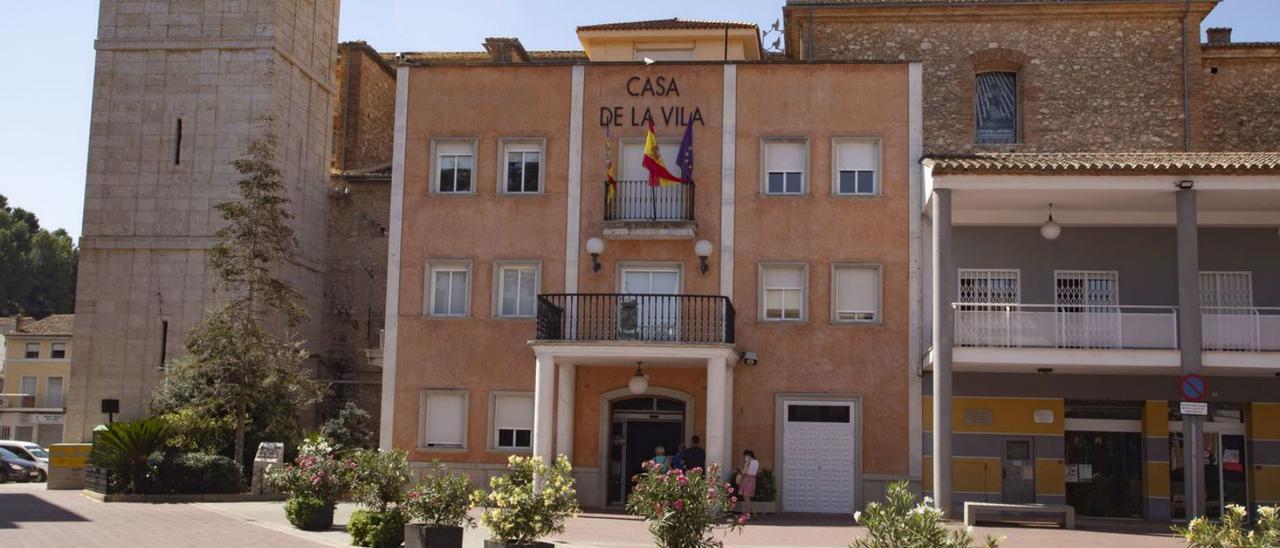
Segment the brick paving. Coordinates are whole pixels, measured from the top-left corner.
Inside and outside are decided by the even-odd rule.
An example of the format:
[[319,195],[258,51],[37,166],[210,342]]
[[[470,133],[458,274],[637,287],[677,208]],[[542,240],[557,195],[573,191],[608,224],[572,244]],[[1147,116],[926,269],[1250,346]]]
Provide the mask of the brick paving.
[[[339,506],[332,531],[313,533],[294,530],[285,520],[282,504],[269,502],[176,504],[99,503],[74,491],[46,491],[43,484],[0,484],[0,548],[164,546],[188,547],[267,546],[287,548],[349,546],[350,540],[343,527],[353,507],[347,503]],[[1166,524],[1129,521],[1079,519],[1077,531],[1035,526],[979,526],[975,532],[979,539],[988,534],[1004,538],[1003,547],[1065,548],[1114,546],[1128,548],[1175,548],[1186,546],[1169,534]],[[752,522],[741,532],[724,536],[725,546],[740,548],[763,547],[843,547],[866,530],[856,526],[850,516],[774,515]],[[566,532],[553,538],[557,545],[612,548],[652,546],[645,525],[635,517],[614,513],[588,512],[570,521]],[[469,548],[482,546],[486,530],[468,530],[464,545]]]

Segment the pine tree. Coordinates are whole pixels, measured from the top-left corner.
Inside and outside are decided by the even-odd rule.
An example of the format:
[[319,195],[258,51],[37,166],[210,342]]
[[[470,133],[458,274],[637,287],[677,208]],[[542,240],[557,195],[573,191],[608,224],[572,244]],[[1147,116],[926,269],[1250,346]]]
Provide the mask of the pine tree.
[[[174,406],[219,409],[234,415],[235,427],[234,459],[241,464],[245,455],[246,424],[256,409],[277,407],[283,401],[288,402],[284,415],[292,410],[292,418],[270,413],[277,420],[295,420],[301,406],[318,400],[322,389],[306,372],[303,365],[308,356],[294,330],[306,317],[301,292],[280,274],[295,260],[296,244],[280,172],[276,165],[277,141],[267,117],[260,135],[251,140],[244,155],[232,163],[241,178],[237,183],[240,198],[214,206],[227,224],[216,233],[217,242],[210,250],[208,263],[215,276],[215,290],[231,293],[229,301],[194,327],[184,343],[190,356],[174,361],[168,377],[153,399],[153,407],[173,412]],[[256,425],[270,431],[270,425]]]

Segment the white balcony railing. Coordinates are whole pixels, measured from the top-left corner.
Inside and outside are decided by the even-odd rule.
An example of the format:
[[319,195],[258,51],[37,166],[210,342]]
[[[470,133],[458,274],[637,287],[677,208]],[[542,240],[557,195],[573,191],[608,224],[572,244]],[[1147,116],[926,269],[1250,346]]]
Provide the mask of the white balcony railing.
[[980,303],[953,303],[956,312],[955,329],[955,345],[962,347],[1093,349],[1177,349],[1177,315],[1175,306],[1086,306]]
[[1274,307],[1203,307],[1202,314],[1203,349],[1211,351],[1234,351],[1241,352],[1280,351],[1280,308]]

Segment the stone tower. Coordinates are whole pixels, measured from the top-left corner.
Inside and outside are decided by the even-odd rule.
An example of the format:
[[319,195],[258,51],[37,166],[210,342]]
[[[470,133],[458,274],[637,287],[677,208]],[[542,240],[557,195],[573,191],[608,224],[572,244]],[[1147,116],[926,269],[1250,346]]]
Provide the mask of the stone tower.
[[108,417],[100,412],[102,399],[119,399],[121,420],[142,416],[153,388],[163,379],[162,361],[180,354],[185,333],[217,302],[205,258],[221,219],[211,206],[234,196],[236,174],[229,163],[241,154],[263,115],[272,114],[280,145],[278,160],[291,201],[299,247],[298,259],[287,274],[307,296],[311,321],[301,336],[318,341],[322,303],[326,216],[338,22],[339,0],[101,0],[77,298],[73,372],[68,387],[66,441],[80,441]]

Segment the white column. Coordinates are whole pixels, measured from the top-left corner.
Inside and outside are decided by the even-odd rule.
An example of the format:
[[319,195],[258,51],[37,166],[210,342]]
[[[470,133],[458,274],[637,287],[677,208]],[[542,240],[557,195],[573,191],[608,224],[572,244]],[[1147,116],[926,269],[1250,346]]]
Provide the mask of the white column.
[[726,363],[725,374],[726,383],[725,390],[724,449],[725,461],[729,463],[736,462],[733,445],[734,403],[734,364]]
[[383,363],[381,383],[381,409],[379,429],[379,447],[383,450],[392,449],[397,374],[400,267],[400,250],[402,234],[405,162],[407,131],[407,105],[410,79],[408,67],[402,66],[397,69],[391,193],[389,219],[388,263],[384,315]]
[[726,389],[726,359],[722,357],[714,357],[707,360],[706,418],[706,454],[707,464],[721,463],[721,475],[727,474],[726,468],[731,469],[731,463],[725,461]]
[[533,455],[541,458],[546,462],[550,463],[554,459],[553,446],[553,424],[552,420],[554,405],[555,375],[555,366],[553,358],[549,355],[539,354],[536,359],[534,417],[532,439]]
[[556,453],[566,456],[571,462],[573,457],[575,377],[576,370],[573,364],[560,364],[558,374],[556,418],[556,438],[555,449]]

